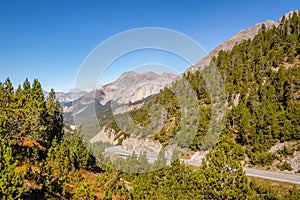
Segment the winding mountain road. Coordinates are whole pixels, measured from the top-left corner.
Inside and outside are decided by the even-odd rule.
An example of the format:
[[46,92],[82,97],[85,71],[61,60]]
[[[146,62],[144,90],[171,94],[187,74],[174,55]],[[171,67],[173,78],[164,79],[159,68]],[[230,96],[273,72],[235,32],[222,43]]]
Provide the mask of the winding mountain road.
[[[284,173],[285,172],[277,172],[257,169],[244,167],[244,170],[247,176],[255,177],[272,180],[290,183],[295,184],[299,184],[300,186],[300,175]],[[109,147],[104,150],[107,152],[117,154],[124,158],[132,154],[131,153],[125,150],[124,150],[119,146],[112,146],[114,147]],[[201,165],[201,161],[192,160],[184,159],[179,159],[186,164],[195,166],[199,166]],[[155,154],[148,154],[147,157],[149,161],[149,162],[153,162],[157,159],[157,154],[153,153]],[[169,162],[170,162],[171,157],[166,157],[167,164]]]

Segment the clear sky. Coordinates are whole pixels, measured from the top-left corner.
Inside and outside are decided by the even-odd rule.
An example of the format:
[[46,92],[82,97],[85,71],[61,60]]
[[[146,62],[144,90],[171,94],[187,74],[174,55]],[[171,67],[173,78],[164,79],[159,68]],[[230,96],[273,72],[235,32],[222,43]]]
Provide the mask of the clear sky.
[[[227,0],[180,0],[104,0],[29,0],[0,0],[0,82],[9,76],[15,85],[20,84],[27,78],[31,81],[35,78],[39,79],[46,90],[53,88],[57,91],[67,91],[73,87],[76,76],[81,64],[92,49],[109,37],[120,32],[135,28],[146,27],[160,27],[172,29],[184,33],[197,41],[208,52],[222,42],[241,30],[268,19],[277,20],[284,14],[292,10],[300,9],[300,0]],[[128,70],[125,66],[120,66],[120,72]],[[118,74],[109,76],[113,81]],[[182,72],[186,66],[184,66],[178,71]]]

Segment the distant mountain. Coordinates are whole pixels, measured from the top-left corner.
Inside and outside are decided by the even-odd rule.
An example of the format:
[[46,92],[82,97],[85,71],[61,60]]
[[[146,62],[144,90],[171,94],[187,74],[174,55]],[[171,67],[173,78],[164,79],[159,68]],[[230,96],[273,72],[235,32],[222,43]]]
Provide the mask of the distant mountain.
[[[68,103],[73,101],[81,97],[87,93],[86,91],[78,91],[74,90],[76,91],[66,92],[58,92],[54,93],[56,94],[56,100],[63,106]],[[45,96],[47,96],[49,92],[45,91],[43,91]]]
[[[154,95],[160,92],[160,90],[169,85],[180,77],[170,73],[157,74],[153,72],[138,73],[131,71],[124,73],[115,81],[104,86],[100,88],[89,92],[74,100],[67,103],[63,104],[65,119],[68,124],[73,124],[73,117],[76,116],[77,122],[79,121],[85,124],[89,123],[90,114],[95,112],[99,113],[99,120],[102,121],[109,116],[111,116],[111,101],[118,103],[119,105],[126,104],[131,104],[130,110],[140,106],[141,106]],[[129,110],[119,111],[116,112],[124,112]],[[91,127],[95,126],[94,125],[88,125]]]
[[169,73],[164,73],[160,75],[153,72],[146,72],[141,74],[131,71],[130,72],[126,72],[119,77],[116,81],[106,85],[98,92],[96,96],[98,97],[99,102],[103,105],[107,103],[108,101],[113,100],[122,103],[135,102],[143,99],[154,94],[157,94],[161,89],[170,84],[177,79],[176,75]]
[[75,92],[70,92],[66,93],[62,92],[57,92],[56,95],[57,100],[61,103],[67,103],[75,100],[79,98],[87,93],[86,91],[73,91]]

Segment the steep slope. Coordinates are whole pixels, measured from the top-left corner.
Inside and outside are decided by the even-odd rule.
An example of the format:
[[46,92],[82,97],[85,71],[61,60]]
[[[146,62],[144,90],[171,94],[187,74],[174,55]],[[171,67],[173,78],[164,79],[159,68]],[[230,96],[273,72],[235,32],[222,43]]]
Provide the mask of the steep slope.
[[[207,56],[202,59],[194,66],[186,70],[186,74],[188,72],[194,72],[203,67],[206,65],[208,65],[212,57],[217,56],[220,51],[230,51],[235,45],[240,43],[244,40],[253,39],[256,34],[260,31],[263,24],[266,26],[266,29],[269,29],[273,27],[273,26],[277,27],[279,23],[272,20],[267,20],[266,22],[258,23],[251,27],[245,30],[242,30],[232,37],[222,43],[210,52]],[[287,17],[291,14],[286,14]]]

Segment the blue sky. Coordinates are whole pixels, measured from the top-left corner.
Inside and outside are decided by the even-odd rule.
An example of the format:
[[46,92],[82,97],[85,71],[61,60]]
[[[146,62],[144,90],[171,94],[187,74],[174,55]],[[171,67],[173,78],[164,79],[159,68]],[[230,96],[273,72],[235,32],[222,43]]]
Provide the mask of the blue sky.
[[[100,43],[113,35],[129,29],[144,27],[160,27],[172,29],[183,33],[197,41],[208,52],[222,42],[241,30],[268,19],[277,20],[284,14],[291,10],[300,9],[300,2],[296,0],[255,0],[241,1],[207,0],[203,1],[197,0],[172,1],[144,0],[135,1],[125,0],[110,0],[102,1],[91,0],[87,1],[81,0],[0,0],[0,81],[4,81],[9,76],[15,85],[20,84],[27,78],[32,81],[34,77],[39,79],[46,90],[53,88],[57,91],[67,91],[73,87],[80,66],[89,53]],[[134,66],[125,60],[116,73],[107,75],[105,82],[116,79],[118,75]],[[177,62],[178,71],[182,72],[186,67],[183,62]],[[172,59],[172,56],[162,55],[162,60]],[[139,59],[143,59],[143,55],[138,54]],[[154,58],[160,57],[154,53]],[[161,62],[158,58],[155,62]]]

